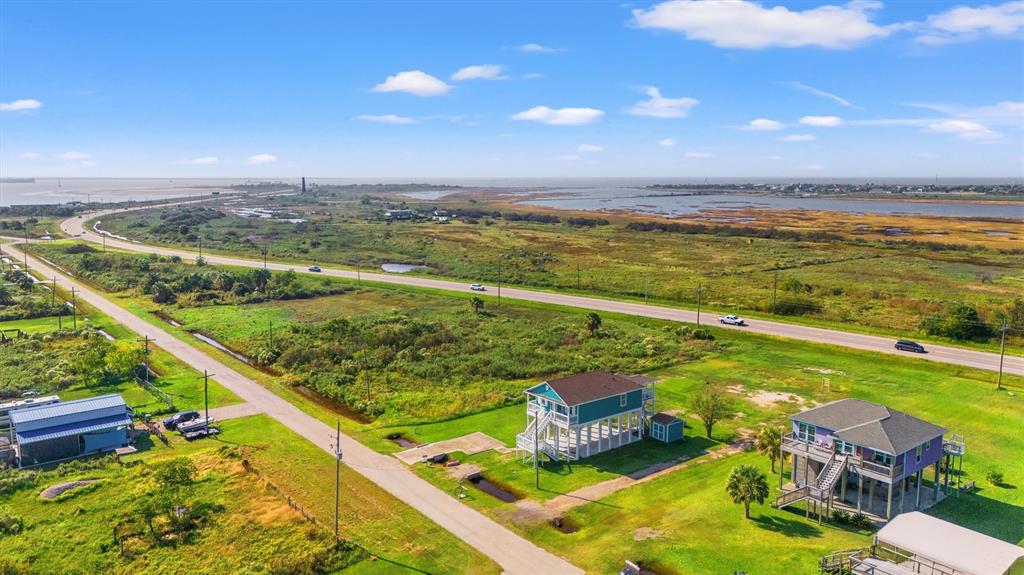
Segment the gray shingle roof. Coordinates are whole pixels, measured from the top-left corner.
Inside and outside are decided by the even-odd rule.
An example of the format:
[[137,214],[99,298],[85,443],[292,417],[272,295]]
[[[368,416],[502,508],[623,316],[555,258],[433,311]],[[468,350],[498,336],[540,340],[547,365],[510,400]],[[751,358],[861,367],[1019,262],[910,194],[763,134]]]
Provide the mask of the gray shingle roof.
[[791,416],[790,419],[831,430],[838,439],[896,455],[903,453],[923,443],[946,433],[946,429],[891,408],[862,400],[849,398],[831,402]]
[[624,376],[610,373],[605,371],[592,371],[547,381],[548,386],[564,401],[567,406],[576,405],[645,388],[645,387]]

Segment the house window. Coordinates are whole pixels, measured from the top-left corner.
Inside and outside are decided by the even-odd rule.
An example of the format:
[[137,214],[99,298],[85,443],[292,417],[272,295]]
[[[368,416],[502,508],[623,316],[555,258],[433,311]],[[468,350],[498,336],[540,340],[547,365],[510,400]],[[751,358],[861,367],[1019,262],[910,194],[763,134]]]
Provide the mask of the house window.
[[915,452],[915,463],[920,463],[922,456],[922,455],[924,448],[927,444],[923,444],[916,447]]
[[619,398],[620,400],[620,407],[625,407],[627,404],[627,395],[625,394],[620,394]]
[[892,455],[879,451],[875,451],[873,459],[875,463],[878,463],[884,465],[891,465],[892,461]]
[[930,449],[931,442],[926,442],[924,445],[924,449],[925,451],[929,451]]
[[855,453],[855,445],[851,443],[840,440],[837,440],[835,443],[837,452],[840,453],[852,455]]
[[802,422],[798,423],[798,429],[797,436],[801,441],[813,443],[815,441],[816,427]]

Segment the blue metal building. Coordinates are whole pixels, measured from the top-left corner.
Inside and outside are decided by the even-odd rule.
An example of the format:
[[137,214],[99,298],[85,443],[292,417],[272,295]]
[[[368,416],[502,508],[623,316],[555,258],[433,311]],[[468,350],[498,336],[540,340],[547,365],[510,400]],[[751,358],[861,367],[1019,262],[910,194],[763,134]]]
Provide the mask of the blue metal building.
[[28,466],[113,450],[130,445],[129,430],[132,424],[132,412],[120,395],[111,394],[95,397],[18,410],[10,413],[20,466]]

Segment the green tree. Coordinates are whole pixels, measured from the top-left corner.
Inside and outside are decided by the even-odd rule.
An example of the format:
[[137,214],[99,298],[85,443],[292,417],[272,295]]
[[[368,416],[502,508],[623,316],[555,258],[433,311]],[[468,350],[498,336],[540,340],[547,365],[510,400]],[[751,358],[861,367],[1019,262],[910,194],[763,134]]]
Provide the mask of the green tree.
[[779,427],[769,426],[761,429],[758,435],[755,443],[755,447],[760,454],[768,457],[771,463],[771,472],[775,474],[775,464],[780,454],[781,437],[782,435]]
[[176,302],[176,294],[170,286],[162,282],[158,282],[153,285],[151,289],[154,302],[160,304],[172,304]]
[[597,313],[591,312],[586,315],[585,320],[585,327],[592,337],[600,328],[602,324],[602,319]]
[[470,302],[472,308],[475,313],[480,314],[484,307],[484,302],[481,298],[477,297],[473,297]]
[[264,269],[256,269],[251,272],[253,287],[256,291],[266,291],[271,275],[270,270]]
[[0,282],[0,305],[10,305],[14,303],[14,299],[12,294],[10,290],[7,286]]
[[744,506],[745,518],[750,519],[750,504],[755,501],[762,505],[769,495],[769,488],[766,476],[762,472],[752,465],[741,465],[732,469],[725,489],[731,497],[734,503],[742,503]]
[[993,328],[981,320],[974,306],[964,303],[958,303],[951,306],[941,315],[933,315],[923,322],[922,327],[927,334],[940,336],[958,340],[987,341],[993,334]]
[[724,395],[718,389],[706,382],[704,388],[694,399],[691,406],[697,417],[701,420],[704,425],[707,438],[711,438],[712,431],[715,424],[729,416],[730,412],[730,407],[728,402]]
[[143,361],[144,351],[140,346],[135,345],[125,342],[118,342],[107,352],[104,358],[104,365],[107,373],[116,377],[121,378],[130,376]]

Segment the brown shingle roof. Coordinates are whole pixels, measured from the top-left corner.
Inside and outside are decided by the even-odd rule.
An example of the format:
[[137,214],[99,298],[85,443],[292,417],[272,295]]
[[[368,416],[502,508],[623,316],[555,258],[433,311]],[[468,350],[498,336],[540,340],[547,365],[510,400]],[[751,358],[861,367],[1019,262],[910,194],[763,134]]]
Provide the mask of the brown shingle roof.
[[548,386],[564,401],[567,406],[576,405],[645,388],[626,377],[599,370],[572,375],[562,378],[547,381]]
[[660,424],[667,425],[676,421],[680,419],[673,415],[666,413],[662,412],[658,413],[652,417],[652,421]]

